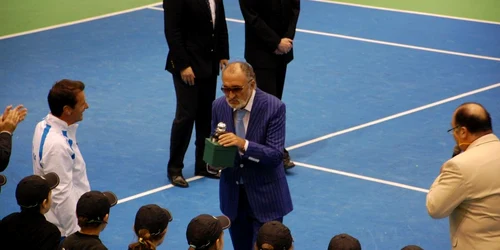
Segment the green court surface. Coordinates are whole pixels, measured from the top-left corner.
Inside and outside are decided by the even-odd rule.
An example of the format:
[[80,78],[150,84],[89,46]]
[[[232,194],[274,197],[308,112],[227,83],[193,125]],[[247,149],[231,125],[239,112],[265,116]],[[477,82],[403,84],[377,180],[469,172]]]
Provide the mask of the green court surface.
[[0,9],[0,36],[12,34],[46,27],[102,15],[110,13],[138,7],[159,2],[159,0],[86,0],[82,1],[70,0],[1,0]]
[[[26,1],[16,0],[2,0],[0,7],[0,22],[2,25],[0,28],[0,36],[18,33],[93,17],[134,8],[150,4],[160,3],[160,0],[87,0],[83,1],[69,0],[48,0],[40,1],[30,0]],[[444,15],[489,21],[500,22],[500,0],[347,0],[341,0],[336,2],[342,2],[387,8]]]

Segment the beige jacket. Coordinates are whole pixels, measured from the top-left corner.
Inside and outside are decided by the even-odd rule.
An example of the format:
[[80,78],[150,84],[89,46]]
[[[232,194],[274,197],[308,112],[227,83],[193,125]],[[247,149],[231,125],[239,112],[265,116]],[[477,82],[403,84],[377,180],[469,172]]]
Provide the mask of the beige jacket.
[[453,250],[500,250],[500,140],[493,134],[488,134],[477,139],[465,151],[444,163],[441,173],[436,179],[432,185],[427,196],[426,204],[428,212],[432,218],[443,218],[449,216],[451,244]]

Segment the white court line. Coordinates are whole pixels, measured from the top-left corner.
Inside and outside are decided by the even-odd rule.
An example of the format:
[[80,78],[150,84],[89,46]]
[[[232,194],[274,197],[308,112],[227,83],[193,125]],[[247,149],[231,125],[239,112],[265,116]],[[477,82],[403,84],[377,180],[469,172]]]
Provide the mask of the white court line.
[[430,48],[410,45],[390,42],[383,41],[350,36],[324,32],[315,31],[302,29],[297,29],[297,31],[304,33],[333,37],[359,41],[378,44],[404,48],[424,51],[452,55],[467,57],[480,59],[496,61],[500,61],[500,58],[470,54],[444,50]]
[[294,161],[294,163],[298,166],[317,170],[330,173],[346,176],[373,182],[384,184],[401,188],[417,191],[419,192],[428,193],[428,190],[426,189],[416,187],[399,183],[370,177],[351,173],[332,169],[313,165],[309,164],[302,163]]
[[[170,184],[160,187],[144,192],[134,195],[121,199],[119,199],[117,204],[123,203],[128,201],[132,200],[155,193],[174,187],[172,184]],[[190,182],[204,178],[203,176],[196,176],[186,179],[187,182]]]
[[325,3],[343,5],[364,8],[382,10],[387,11],[404,13],[428,16],[443,18],[459,20],[466,21],[482,23],[493,24],[500,25],[500,22],[491,21],[476,19],[458,17],[454,16],[435,14],[431,13],[414,11],[410,11],[398,9],[379,7],[367,5],[358,4],[341,2],[326,0],[311,0],[309,1],[317,2],[321,2]]
[[[493,85],[450,98],[414,109],[368,123],[334,133],[321,137],[299,144],[287,148],[287,151],[308,145],[312,143],[327,139],[339,135],[343,134],[366,127],[402,116],[409,114],[447,102],[494,88],[499,87],[500,83],[498,83]],[[148,8],[160,10],[164,10],[162,8],[158,8],[153,6],[163,3],[161,2],[155,3],[135,8],[111,13],[99,16],[79,20],[62,24],[54,25],[42,28],[18,33],[2,36],[1,35],[0,40],[44,31],[91,21],[118,15],[135,11]],[[173,187],[173,184],[163,186],[118,200],[118,204],[122,203],[165,190]],[[362,176],[340,171],[328,169],[323,169],[327,172],[335,173],[353,177],[373,181],[378,179]],[[404,188],[410,189],[422,192],[427,192],[427,190],[396,183],[396,184],[405,186]],[[204,178],[205,177],[200,176],[196,176],[185,180],[190,182]],[[227,18],[228,21],[240,23],[244,23],[244,21],[242,20]],[[313,169],[312,165],[301,163],[295,163],[298,165],[302,166],[306,165]],[[307,33],[312,31],[298,29],[298,31]],[[391,182],[380,180],[383,184],[394,183]],[[349,39],[349,36],[343,36],[337,35],[343,38]],[[325,34],[336,36],[334,34],[323,33]],[[321,31],[317,33],[323,34]],[[353,40],[360,39],[361,38],[356,38]]]
[[[338,34],[317,31],[302,29],[295,29],[299,32],[317,35],[332,37],[340,38],[344,39],[360,41],[364,42],[384,45],[404,48],[424,51],[445,54],[465,57],[496,61],[500,61],[500,58],[464,53],[445,50],[436,49],[418,46],[389,42],[379,40],[369,39],[351,36],[342,35]],[[226,18],[227,21],[239,23],[244,23],[244,20],[230,18]],[[163,8],[155,7],[147,7],[150,9],[163,11]]]
[[318,142],[324,140],[340,135],[350,132],[354,131],[387,121],[404,116],[433,107],[449,102],[465,97],[482,92],[492,89],[500,87],[500,82],[495,84],[491,85],[478,89],[448,98],[422,106],[409,110],[389,116],[376,120],[356,126],[346,129],[325,135],[308,141],[291,146],[286,148],[288,151]]
[[56,25],[49,26],[42,28],[27,31],[23,32],[0,36],[0,40],[16,37],[35,33],[50,30],[68,26],[82,23],[96,20],[114,16],[140,10],[153,6],[160,4],[162,4],[162,2],[158,2],[156,3],[150,4],[134,8],[116,12],[106,14],[98,16],[83,19]]
[[[495,88],[500,87],[500,83],[489,85],[489,86],[471,91],[445,99],[410,110],[393,115],[367,123],[320,137],[287,148],[288,151],[298,148],[323,140],[357,130],[366,127],[380,123],[413,113],[436,106],[462,98],[468,96],[489,90]],[[426,193],[428,192],[428,190],[403,184],[355,174],[337,170],[335,170],[293,161],[298,166],[309,168],[331,173],[342,175],[365,180],[394,186]],[[119,200],[119,204],[125,202],[135,199],[173,187],[174,186],[170,184],[165,186],[158,188],[132,196]],[[185,180],[189,182],[203,178],[205,178],[200,176],[196,176]]]

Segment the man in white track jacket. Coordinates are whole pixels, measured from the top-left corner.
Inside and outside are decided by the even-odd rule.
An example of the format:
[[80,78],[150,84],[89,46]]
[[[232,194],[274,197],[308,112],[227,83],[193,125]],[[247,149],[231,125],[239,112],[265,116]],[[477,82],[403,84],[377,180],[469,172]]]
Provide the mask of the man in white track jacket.
[[76,138],[77,123],[83,119],[83,113],[88,107],[85,98],[84,90],[85,86],[83,82],[64,79],[55,83],[49,93],[48,98],[50,113],[40,122],[36,126],[33,139],[32,149],[34,174],[39,175],[43,175],[50,172],[55,172],[60,178],[60,183],[52,192],[52,198],[53,202],[50,211],[45,214],[48,221],[56,225],[59,229],[63,238],[79,230],[76,214],[76,204],[81,195],[91,190],[86,171],[86,166],[78,145]]

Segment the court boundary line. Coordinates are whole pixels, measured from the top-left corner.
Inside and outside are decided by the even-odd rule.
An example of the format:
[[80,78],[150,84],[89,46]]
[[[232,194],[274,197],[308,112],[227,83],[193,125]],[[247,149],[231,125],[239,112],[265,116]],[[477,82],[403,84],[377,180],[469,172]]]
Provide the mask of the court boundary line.
[[[120,11],[105,14],[101,15],[78,20],[68,22],[60,24],[48,26],[31,30],[0,36],[0,40],[36,33],[59,28],[73,25],[87,22],[123,14],[145,9],[159,5],[163,3],[161,2],[154,3]],[[436,14],[423,12],[411,11],[396,9],[356,4],[339,2],[327,0],[309,0],[315,2],[319,2],[333,4],[353,6],[355,7],[381,10],[404,13],[436,17],[452,19],[466,21],[500,25],[500,22],[489,21],[485,20],[466,18]]]
[[[483,88],[472,91],[433,103],[422,106],[418,108],[403,112],[354,127],[333,133],[289,147],[287,150],[291,150],[308,145],[313,143],[363,128],[390,120],[413,113],[454,100],[491,89],[498,87],[500,87],[500,82]],[[146,9],[154,9],[156,5],[162,4],[162,2],[159,2],[150,4],[97,16],[45,27],[6,35],[0,36],[0,40],[12,38],[45,31],[73,25],[101,19],[141,10]],[[120,199],[119,198],[118,204],[124,203],[136,199],[174,187],[171,183],[163,186]],[[382,180],[370,177],[363,176],[341,171],[324,168],[327,172],[335,173],[351,177],[355,176],[392,183],[392,182]],[[439,17],[470,21],[476,21],[471,19],[463,19],[437,15],[426,13],[421,13],[398,10],[385,9],[383,10],[415,14],[428,15]],[[187,183],[204,178],[203,176],[196,176],[186,179]],[[310,168],[313,166],[317,168],[323,168],[308,164],[295,162],[298,165],[304,167],[305,164]],[[226,18],[229,21],[241,23],[245,21],[236,19]],[[356,6],[365,8],[382,9],[378,7],[366,6]],[[500,62],[500,58],[489,57],[473,55],[478,57],[492,58]],[[348,39],[350,37],[348,36],[337,35],[342,38]],[[297,31],[306,33],[307,30],[297,29]],[[468,55],[472,55],[463,53],[453,52],[457,55],[461,54]],[[324,32],[318,32],[316,33],[336,35]],[[398,184],[404,186],[421,189],[403,184]],[[312,1],[323,2],[319,0],[310,0]],[[371,39],[360,39],[370,41]],[[492,22],[494,24],[500,24],[500,23]],[[412,47],[419,47],[417,46],[409,46]],[[422,190],[415,190],[422,192]],[[477,21],[482,22],[481,20],[477,20]]]
[[500,22],[480,19],[469,18],[447,15],[430,13],[428,12],[413,11],[407,10],[382,7],[368,5],[351,3],[341,2],[330,0],[308,0],[314,2],[318,2],[332,4],[342,5],[363,8],[381,10],[393,12],[397,12],[401,13],[419,15],[427,16],[436,17],[447,19],[452,19],[456,20],[473,22],[489,24],[500,25]]
[[[125,198],[119,199],[117,204],[119,204],[127,202],[131,200],[133,200],[152,194],[165,190],[166,190],[171,188],[175,186],[171,184],[169,184],[156,188],[130,196],[129,196]],[[203,176],[196,176],[186,179],[187,182],[190,182],[204,178]]]
[[[301,29],[295,29],[299,32],[345,39],[359,41],[384,45],[411,49],[445,54],[466,57],[496,61],[500,61],[500,58],[457,52],[445,50],[435,49],[424,47],[383,41],[343,35],[332,33]],[[16,37],[45,31],[82,23],[106,18],[132,12],[146,9],[159,10],[163,11],[163,8],[155,7],[157,5],[162,4],[162,2],[154,3],[120,11],[97,16],[74,21],[56,25],[49,26],[42,28],[6,35],[0,36],[0,40],[2,40]],[[226,18],[227,21],[241,23],[245,22],[242,20],[230,18]]]
[[[401,188],[420,192],[427,193],[429,190],[413,186],[400,183],[371,177],[352,173],[318,166],[294,161],[295,164],[302,167],[316,170],[330,173],[349,177],[363,180],[378,183],[387,185]],[[171,184],[163,186],[133,195],[125,198],[119,199],[117,204],[120,204],[146,196],[165,190],[175,187]],[[206,177],[200,176],[194,176],[185,180],[189,183]]]
[[500,83],[496,83],[488,86],[470,91],[457,95],[415,108],[378,119],[359,125],[328,134],[285,148],[289,151],[315,143],[324,140],[337,136],[351,132],[374,125],[391,120],[414,113],[437,106],[469,96],[486,91],[500,87]]
[[368,181],[387,185],[401,188],[420,192],[426,193],[430,192],[428,191],[430,190],[417,187],[396,182],[384,180],[382,179],[366,176],[338,170],[328,168],[304,163],[294,161],[295,164],[302,167],[316,170],[330,173],[354,178]]
[[82,19],[63,23],[61,24],[52,25],[44,27],[26,31],[11,34],[0,36],[0,40],[2,40],[16,37],[31,34],[45,31],[59,28],[73,25],[92,21],[106,18],[123,14],[141,10],[145,9],[149,7],[158,5],[163,3],[161,2],[157,2],[155,3],[149,4],[133,8],[101,15]]
[[[327,139],[370,126],[394,119],[433,107],[449,102],[465,97],[489,90],[500,87],[500,83],[496,83],[485,87],[474,90],[448,98],[426,105],[421,106],[416,108],[370,122],[336,132],[292,146],[287,148],[288,151],[301,147],[323,140]],[[309,168],[327,172],[375,182],[417,191],[422,192],[428,192],[428,190],[403,184],[370,177],[337,170],[335,170],[293,161],[297,166]],[[173,187],[172,183],[164,186],[134,195],[121,199],[120,199],[118,203],[122,203],[142,197],[151,194],[168,189]],[[187,183],[204,178],[203,176],[197,176],[186,179]]]
[[[424,51],[437,53],[442,54],[452,55],[473,58],[487,60],[496,61],[500,62],[500,58],[490,56],[486,56],[466,53],[431,48],[419,46],[405,44],[385,41],[365,38],[352,36],[343,35],[334,33],[325,32],[303,29],[297,28],[296,31],[298,32],[311,34],[330,37],[334,37],[343,39],[352,40],[383,45],[403,48]],[[239,23],[245,23],[244,20],[237,19],[231,18],[226,18],[226,21],[234,22]],[[145,8],[153,10],[163,11],[163,8],[152,6]]]

